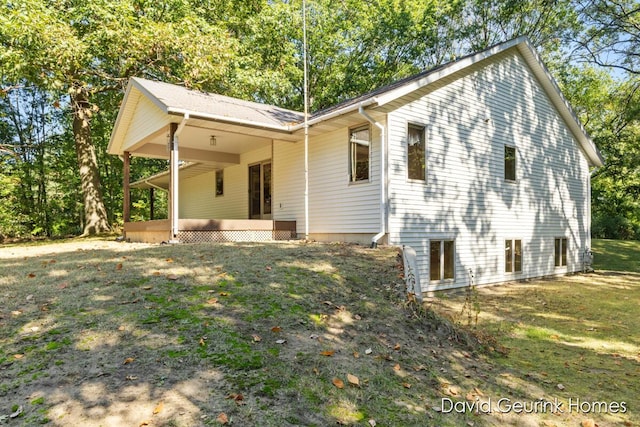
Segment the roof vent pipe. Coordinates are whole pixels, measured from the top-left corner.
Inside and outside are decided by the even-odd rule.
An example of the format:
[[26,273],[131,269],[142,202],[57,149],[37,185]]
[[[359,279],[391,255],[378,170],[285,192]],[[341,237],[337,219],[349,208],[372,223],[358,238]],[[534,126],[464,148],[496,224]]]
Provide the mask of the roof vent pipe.
[[386,127],[374,119],[365,111],[362,104],[360,104],[358,111],[369,122],[379,128],[381,133],[380,138],[380,230],[376,235],[372,237],[371,244],[371,248],[377,248],[378,242],[381,239],[386,235],[386,176],[386,148],[385,144],[386,140]]

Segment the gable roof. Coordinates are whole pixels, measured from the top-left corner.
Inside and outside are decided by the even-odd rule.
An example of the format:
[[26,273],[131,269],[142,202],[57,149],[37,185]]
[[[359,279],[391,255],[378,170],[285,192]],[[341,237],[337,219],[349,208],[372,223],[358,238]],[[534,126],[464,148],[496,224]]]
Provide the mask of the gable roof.
[[[206,93],[166,83],[157,82],[139,78],[131,78],[109,142],[109,153],[120,154],[125,133],[130,123],[133,109],[137,103],[140,95],[147,97],[164,113],[177,116],[186,116],[256,128],[291,136],[304,128],[304,114],[275,106],[248,101],[216,94]],[[480,52],[463,57],[449,63],[397,81],[385,86],[314,113],[308,119],[309,126],[319,125],[336,117],[355,112],[362,108],[372,108],[383,109],[410,97],[414,93],[483,61],[489,60],[511,49],[517,50],[530,68],[552,103],[578,142],[590,165],[603,166],[604,159],[586,131],[572,108],[561,92],[559,87],[535,50],[526,37],[520,37],[488,48]],[[138,97],[132,95],[136,91]]]

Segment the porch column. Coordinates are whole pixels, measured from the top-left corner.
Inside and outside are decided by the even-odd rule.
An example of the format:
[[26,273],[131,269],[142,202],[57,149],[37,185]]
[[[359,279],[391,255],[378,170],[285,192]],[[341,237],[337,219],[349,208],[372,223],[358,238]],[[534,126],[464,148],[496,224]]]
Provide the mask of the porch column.
[[155,190],[152,186],[149,190],[150,204],[150,220],[155,220],[154,205],[155,200],[154,191]]
[[125,223],[130,222],[130,208],[131,204],[130,185],[130,153],[126,150],[123,155],[123,220]]
[[170,204],[169,208],[170,230],[170,242],[177,242],[179,212],[178,176],[179,162],[178,139],[176,133],[178,126],[176,123],[171,123],[169,133],[170,166]]

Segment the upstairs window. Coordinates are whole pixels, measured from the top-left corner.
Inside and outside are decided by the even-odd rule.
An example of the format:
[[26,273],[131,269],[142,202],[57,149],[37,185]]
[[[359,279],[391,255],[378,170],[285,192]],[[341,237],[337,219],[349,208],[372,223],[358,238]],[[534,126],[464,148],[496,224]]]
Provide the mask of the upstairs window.
[[556,238],[555,241],[555,252],[554,250],[555,267],[561,267],[567,265],[567,238]]
[[224,177],[223,170],[216,170],[215,175],[215,193],[216,197],[219,196],[223,196],[224,192]]
[[407,140],[407,160],[408,180],[415,180],[426,181],[425,153],[425,127],[411,124],[408,125]]
[[521,240],[515,239],[513,240],[505,240],[505,273],[522,273],[522,245]]
[[516,148],[511,146],[504,146],[504,179],[507,181],[516,181]]
[[454,253],[455,245],[453,240],[432,240],[430,243],[430,280],[435,281],[450,280],[454,279],[455,267],[455,260]]
[[356,128],[350,130],[349,144],[350,168],[349,173],[351,182],[364,181],[369,180],[370,150],[371,143],[370,138],[370,129],[368,125],[360,127]]

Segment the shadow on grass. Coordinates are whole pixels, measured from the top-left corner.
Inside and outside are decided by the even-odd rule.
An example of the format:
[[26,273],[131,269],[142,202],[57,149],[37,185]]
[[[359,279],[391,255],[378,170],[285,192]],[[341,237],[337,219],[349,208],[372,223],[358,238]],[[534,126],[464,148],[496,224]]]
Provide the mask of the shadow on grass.
[[[159,246],[139,248],[132,244],[78,251],[62,251],[22,257],[0,257],[0,299],[0,416],[6,417],[22,408],[16,420],[26,425],[45,423],[52,425],[140,425],[144,423],[175,425],[218,425],[222,413],[235,425],[318,425],[363,423],[373,418],[381,425],[421,425],[433,416],[440,425],[459,425],[461,416],[442,416],[429,410],[429,396],[434,396],[434,361],[452,345],[446,338],[429,337],[429,325],[408,315],[399,281],[396,249],[369,250],[355,245],[241,244]],[[346,386],[338,389],[334,380],[339,378]]]

